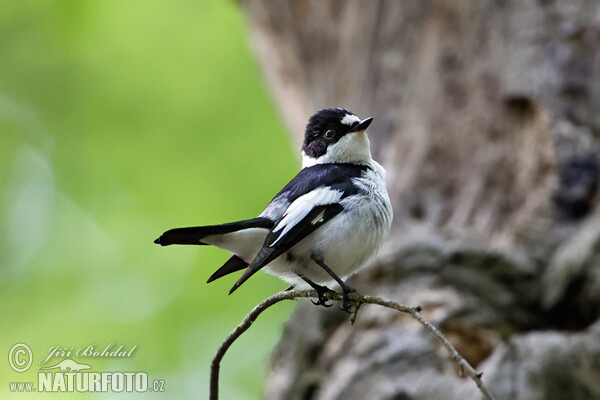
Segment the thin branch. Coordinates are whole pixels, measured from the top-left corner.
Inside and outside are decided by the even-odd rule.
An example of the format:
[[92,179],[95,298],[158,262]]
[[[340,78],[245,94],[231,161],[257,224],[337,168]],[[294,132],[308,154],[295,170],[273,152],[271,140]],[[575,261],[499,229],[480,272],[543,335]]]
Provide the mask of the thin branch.
[[[352,322],[356,317],[356,313],[361,304],[365,303],[378,305],[408,314],[424,326],[448,351],[451,359],[455,361],[459,367],[460,371],[468,376],[474,381],[486,400],[494,400],[493,396],[483,383],[481,379],[482,373],[478,373],[458,352],[440,331],[420,314],[420,307],[411,307],[386,299],[370,296],[364,296],[357,293],[350,293],[347,298],[356,304],[356,309],[352,317]],[[248,313],[241,323],[230,333],[218,349],[211,363],[210,394],[210,400],[218,400],[219,392],[218,383],[221,360],[233,342],[247,330],[261,313],[273,305],[284,300],[292,300],[298,298],[318,298],[315,290],[292,290],[279,292],[261,302]],[[340,301],[342,297],[337,293],[326,294],[332,300]]]

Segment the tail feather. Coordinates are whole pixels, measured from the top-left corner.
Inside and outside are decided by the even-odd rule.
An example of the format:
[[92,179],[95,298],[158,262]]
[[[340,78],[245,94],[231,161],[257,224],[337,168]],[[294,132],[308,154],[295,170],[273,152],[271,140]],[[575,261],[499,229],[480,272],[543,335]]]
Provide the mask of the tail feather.
[[228,293],[231,294],[240,287],[243,283],[264,266],[279,256],[282,253],[276,249],[269,247],[263,247],[255,258],[248,266],[242,275],[239,279],[234,285]]
[[234,255],[220,268],[214,273],[211,276],[206,283],[209,283],[217,279],[229,274],[247,268],[248,264],[240,258]]
[[250,228],[263,228],[272,229],[274,222],[267,218],[259,217],[253,219],[240,221],[219,225],[204,226],[198,227],[178,228],[169,230],[165,232],[153,242],[162,246],[166,246],[174,244],[189,245],[187,244],[200,245],[207,245],[202,242],[202,238],[212,235],[224,234]]

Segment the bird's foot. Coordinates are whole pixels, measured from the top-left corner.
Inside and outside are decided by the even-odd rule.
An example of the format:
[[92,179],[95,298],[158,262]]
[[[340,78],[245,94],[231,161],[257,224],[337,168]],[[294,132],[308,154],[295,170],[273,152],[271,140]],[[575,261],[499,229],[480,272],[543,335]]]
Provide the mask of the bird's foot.
[[332,270],[326,265],[321,255],[316,253],[311,256],[313,260],[339,284],[342,290],[342,305],[341,309],[349,313],[352,313],[351,309],[352,307],[348,300],[348,293],[353,293],[357,291],[348,285]]
[[328,303],[329,300],[327,294],[336,292],[324,286],[317,284],[308,278],[300,274],[297,275],[311,286],[316,292],[318,297],[318,302],[310,301],[316,305],[321,305],[325,307],[331,307],[333,304]]
[[348,294],[351,293],[355,293],[356,291],[357,290],[347,285],[343,285],[342,288],[342,300],[341,307],[340,309],[349,313],[353,313],[352,309],[352,305],[349,303],[348,298]]
[[323,286],[315,284],[313,287],[317,293],[318,299],[316,302],[312,300],[311,301],[313,304],[318,306],[320,305],[328,308],[332,306],[333,304],[328,303],[329,299],[327,297],[327,293],[334,293],[336,292],[332,290],[325,286]]

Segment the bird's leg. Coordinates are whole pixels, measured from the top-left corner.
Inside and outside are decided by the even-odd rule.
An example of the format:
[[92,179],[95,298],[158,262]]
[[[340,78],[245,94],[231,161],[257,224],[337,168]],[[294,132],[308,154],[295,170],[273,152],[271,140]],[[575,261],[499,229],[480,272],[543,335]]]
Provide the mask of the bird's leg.
[[298,276],[304,280],[307,283],[317,292],[318,299],[317,303],[311,300],[311,302],[316,305],[321,305],[325,307],[330,307],[334,304],[327,304],[328,299],[325,297],[325,293],[330,292],[336,293],[334,291],[325,286],[322,286],[317,284],[311,280],[303,276],[298,274]]
[[312,259],[322,268],[339,284],[342,289],[342,309],[347,312],[350,312],[351,306],[348,302],[348,293],[353,293],[357,290],[348,285],[324,263],[322,256],[314,255],[313,254]]

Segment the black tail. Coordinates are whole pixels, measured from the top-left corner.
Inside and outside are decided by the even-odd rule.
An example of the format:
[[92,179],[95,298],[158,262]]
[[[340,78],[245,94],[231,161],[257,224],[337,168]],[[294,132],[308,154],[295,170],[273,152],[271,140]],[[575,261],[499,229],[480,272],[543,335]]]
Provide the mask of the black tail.
[[248,264],[240,258],[234,255],[220,268],[214,273],[211,276],[207,281],[207,284],[217,279],[229,274],[247,268]]
[[271,229],[273,228],[273,220],[262,217],[219,225],[195,227],[181,228],[172,229],[163,233],[163,234],[153,242],[165,246],[175,244],[179,244],[186,245],[190,244],[197,245],[206,245],[201,241],[204,237],[217,234],[225,234],[249,228],[257,227]]

